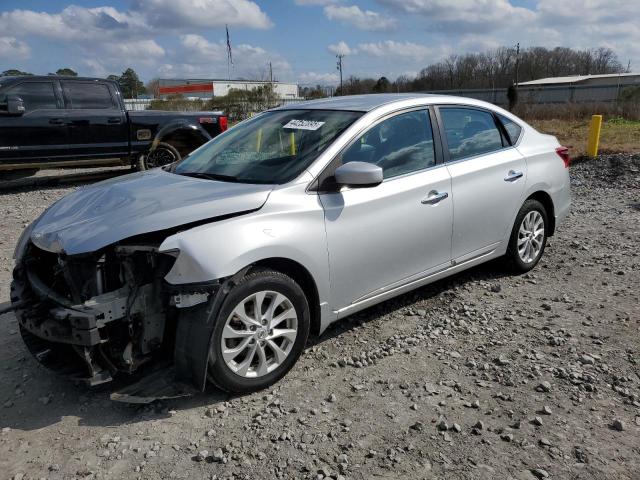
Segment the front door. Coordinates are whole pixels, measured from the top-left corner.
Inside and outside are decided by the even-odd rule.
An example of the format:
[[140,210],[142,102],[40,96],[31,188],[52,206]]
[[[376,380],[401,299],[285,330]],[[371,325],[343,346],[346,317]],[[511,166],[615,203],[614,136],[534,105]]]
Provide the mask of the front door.
[[[68,144],[68,129],[61,97],[56,92],[56,86],[54,81],[31,81],[25,80],[4,92],[0,101],[0,161],[4,164],[19,165],[21,161],[30,160],[38,160],[44,163],[50,158],[58,158],[67,154]],[[9,95],[16,96],[24,100],[25,112],[21,115],[9,115],[6,111],[6,99]]]
[[[381,121],[353,142],[342,154],[341,162],[362,161],[374,163],[383,168],[384,180],[379,186],[364,188],[348,188],[320,193],[320,199],[324,209],[330,268],[331,302],[336,310],[341,310],[356,302],[365,300],[438,270],[449,267],[452,217],[451,180],[445,165],[436,162],[429,110],[424,109],[397,114]],[[331,168],[337,168],[340,162],[334,162]]]
[[501,132],[492,113],[486,110],[470,107],[439,107],[439,113],[446,139],[448,150],[447,168],[451,176],[454,214],[452,249],[452,258],[458,263],[491,252],[510,232],[513,220],[522,203],[526,177],[526,161],[516,148],[511,147],[507,138]]

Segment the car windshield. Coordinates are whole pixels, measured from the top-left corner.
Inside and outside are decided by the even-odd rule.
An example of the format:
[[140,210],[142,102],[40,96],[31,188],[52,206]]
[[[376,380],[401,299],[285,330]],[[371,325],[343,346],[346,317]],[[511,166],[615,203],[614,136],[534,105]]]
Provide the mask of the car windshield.
[[232,128],[195,151],[176,166],[172,172],[178,174],[216,180],[247,183],[280,184],[285,183],[297,177],[347,128],[363,114],[361,112],[322,110],[276,110],[259,115]]

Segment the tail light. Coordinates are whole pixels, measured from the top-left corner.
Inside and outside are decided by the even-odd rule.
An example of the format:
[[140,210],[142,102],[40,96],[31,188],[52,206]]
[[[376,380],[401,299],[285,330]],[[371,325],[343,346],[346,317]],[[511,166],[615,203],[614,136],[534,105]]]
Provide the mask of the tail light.
[[570,160],[569,149],[566,147],[561,146],[557,148],[556,149],[556,153],[563,161],[566,169],[570,166],[571,158]]
[[220,129],[221,133],[222,132],[226,131],[228,128],[228,120],[227,116],[220,116],[218,120]]

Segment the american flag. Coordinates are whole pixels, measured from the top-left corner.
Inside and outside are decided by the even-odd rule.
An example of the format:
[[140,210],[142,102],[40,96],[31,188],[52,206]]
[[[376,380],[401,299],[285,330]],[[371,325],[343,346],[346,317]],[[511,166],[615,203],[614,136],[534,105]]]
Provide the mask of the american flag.
[[225,25],[226,31],[226,38],[227,50],[228,60],[230,64],[233,64],[232,53],[228,25]]

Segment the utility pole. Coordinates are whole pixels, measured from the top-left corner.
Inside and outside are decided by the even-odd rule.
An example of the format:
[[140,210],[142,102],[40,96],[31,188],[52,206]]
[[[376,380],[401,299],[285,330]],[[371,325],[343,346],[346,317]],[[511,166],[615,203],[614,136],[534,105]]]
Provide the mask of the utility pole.
[[344,54],[337,54],[336,57],[338,58],[337,67],[340,73],[340,89],[341,95],[344,95],[343,88],[343,69],[342,60],[344,56]]
[[272,63],[270,60],[269,65],[269,71],[270,83],[273,84],[273,76]]
[[515,71],[515,82],[516,86],[518,85],[519,81],[519,56],[520,48],[519,41],[516,46],[516,52]]

